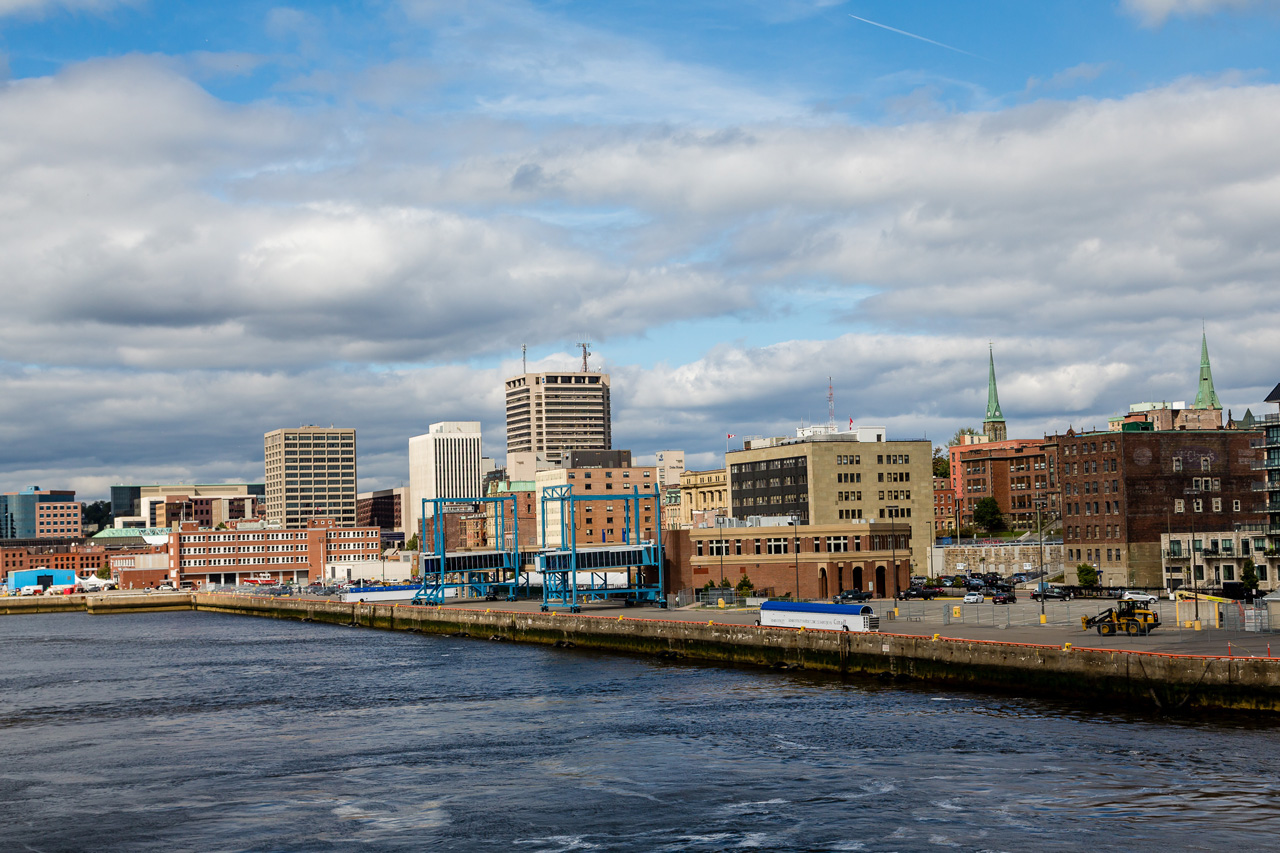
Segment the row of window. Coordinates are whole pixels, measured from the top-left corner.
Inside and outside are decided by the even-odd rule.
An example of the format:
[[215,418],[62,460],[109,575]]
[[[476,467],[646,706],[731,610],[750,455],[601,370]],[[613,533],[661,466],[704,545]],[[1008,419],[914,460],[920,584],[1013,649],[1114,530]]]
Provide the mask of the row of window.
[[[1185,513],[1187,501],[1183,499],[1174,499],[1174,513]],[[1190,502],[1192,507],[1192,512],[1203,512],[1205,503],[1203,499],[1195,499]],[[1211,501],[1212,512],[1222,512],[1223,502],[1222,498],[1213,498]],[[1241,500],[1233,500],[1231,509],[1235,512],[1241,512]]]

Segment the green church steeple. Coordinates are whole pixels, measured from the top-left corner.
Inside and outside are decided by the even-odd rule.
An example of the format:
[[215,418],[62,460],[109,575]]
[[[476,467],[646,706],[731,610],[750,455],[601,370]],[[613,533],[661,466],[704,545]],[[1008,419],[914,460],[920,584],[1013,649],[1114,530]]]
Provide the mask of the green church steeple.
[[993,353],[989,346],[989,378],[987,410],[983,425],[983,433],[992,441],[1004,441],[1007,437],[1007,429],[998,398]]
[[1197,393],[1192,409],[1222,409],[1222,405],[1214,387],[1207,347],[1207,336],[1202,331],[1202,352]]

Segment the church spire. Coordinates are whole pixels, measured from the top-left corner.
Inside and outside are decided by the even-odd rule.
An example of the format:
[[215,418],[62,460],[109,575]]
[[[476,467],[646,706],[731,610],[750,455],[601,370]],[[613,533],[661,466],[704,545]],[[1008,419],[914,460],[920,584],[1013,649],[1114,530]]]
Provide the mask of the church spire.
[[983,433],[992,441],[1004,441],[1007,437],[1007,429],[998,398],[993,353],[989,345],[989,378],[987,410],[983,425]]
[[1202,331],[1202,350],[1197,393],[1192,409],[1222,409],[1222,405],[1215,390],[1211,373],[1209,357],[1207,347],[1207,337]]

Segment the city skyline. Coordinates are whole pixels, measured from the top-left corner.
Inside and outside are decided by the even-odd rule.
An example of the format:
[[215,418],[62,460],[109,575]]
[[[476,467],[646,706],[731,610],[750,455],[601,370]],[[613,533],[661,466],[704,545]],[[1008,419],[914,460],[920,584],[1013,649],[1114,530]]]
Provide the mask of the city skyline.
[[23,0],[0,8],[0,127],[3,133],[0,247],[8,262],[0,293],[0,492],[36,485],[103,499],[112,483],[262,480],[261,434],[282,426],[332,422],[360,432],[360,491],[398,486],[409,477],[404,442],[436,421],[480,420],[487,447],[503,445],[503,380],[523,372],[521,344],[531,371],[574,369],[577,341],[593,342],[592,367],[612,375],[614,444],[647,461],[657,449],[681,448],[691,469],[722,464],[724,435],[780,435],[827,418],[827,376],[833,377],[838,423],[884,424],[892,437],[946,441],[959,426],[980,426],[985,404],[988,342],[992,342],[1009,437],[1097,427],[1135,401],[1194,399],[1203,326],[1223,407],[1238,417],[1276,385],[1279,256],[1267,241],[1280,224],[1271,142],[1280,123],[1276,4],[1176,0],[982,5],[960,12],[944,2],[695,3],[684,7],[535,2],[331,4],[323,12],[265,6]]

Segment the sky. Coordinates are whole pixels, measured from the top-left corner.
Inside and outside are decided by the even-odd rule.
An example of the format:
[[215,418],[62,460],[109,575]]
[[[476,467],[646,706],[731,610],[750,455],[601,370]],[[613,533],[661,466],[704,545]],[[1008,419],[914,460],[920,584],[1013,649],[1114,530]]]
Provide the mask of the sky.
[[721,466],[728,436],[781,435],[827,419],[830,382],[838,424],[887,425],[891,438],[945,440],[984,416],[989,347],[1011,438],[1098,427],[1136,401],[1194,399],[1203,329],[1220,398],[1239,417],[1280,381],[1280,79],[1280,3],[1273,0],[691,0],[678,4],[637,0],[356,0],[286,6],[252,0],[0,0],[0,490],[73,487],[83,499],[107,498],[111,483],[261,481],[265,431],[308,423],[357,428],[361,491],[406,483],[408,439],[440,420],[480,420],[486,456],[505,457],[502,380],[521,371],[522,344],[531,370],[572,369],[590,341],[592,367],[612,374],[614,445],[648,461],[657,450],[684,449],[691,468]]

